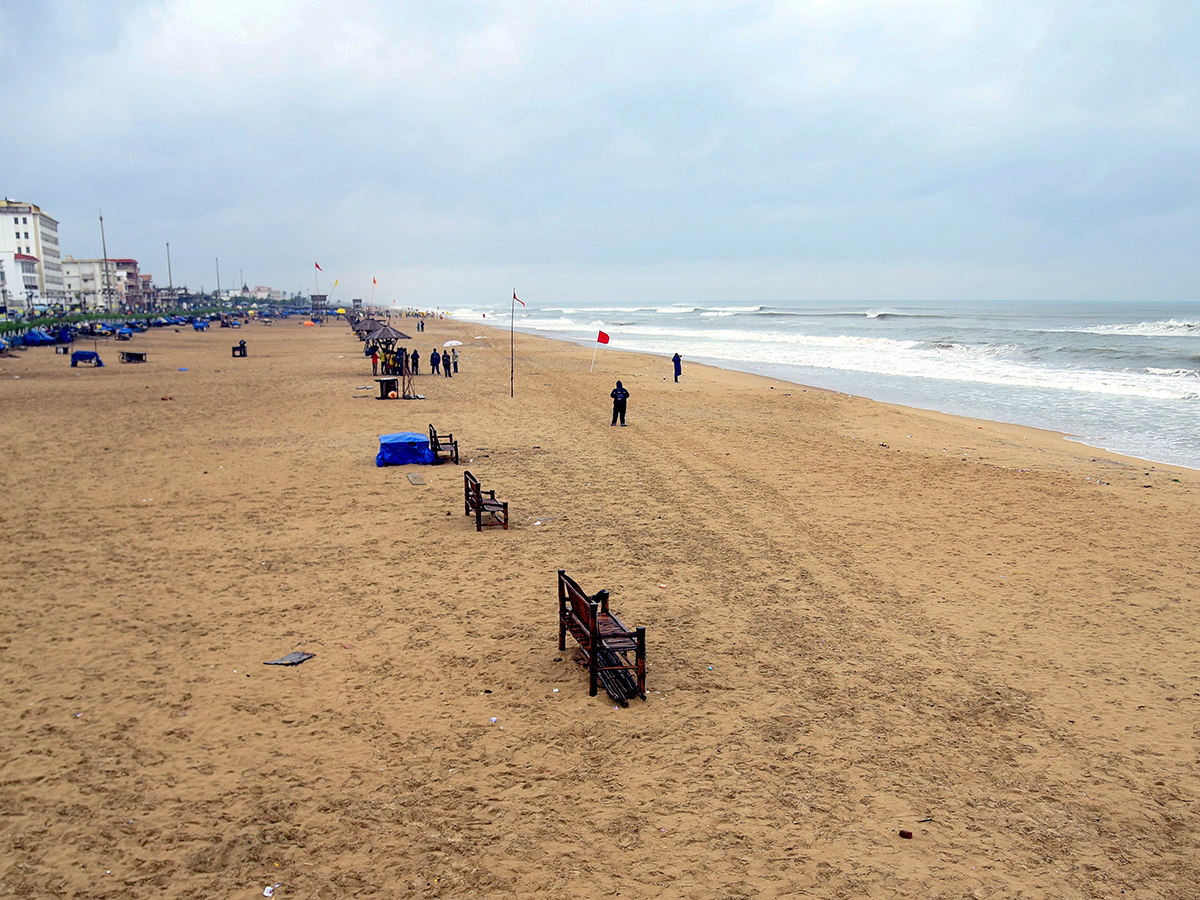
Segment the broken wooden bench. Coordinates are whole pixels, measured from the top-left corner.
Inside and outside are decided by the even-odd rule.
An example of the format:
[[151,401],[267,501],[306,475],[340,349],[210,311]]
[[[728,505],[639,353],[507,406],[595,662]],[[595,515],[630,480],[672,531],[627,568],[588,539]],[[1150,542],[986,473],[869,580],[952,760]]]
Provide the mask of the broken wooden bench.
[[565,651],[568,631],[577,640],[589,669],[589,694],[594,697],[601,685],[615,702],[625,704],[636,695],[645,701],[645,664],[646,650],[645,627],[629,629],[609,610],[609,591],[603,590],[590,597],[576,582],[560,569],[558,573],[559,623],[559,650]]

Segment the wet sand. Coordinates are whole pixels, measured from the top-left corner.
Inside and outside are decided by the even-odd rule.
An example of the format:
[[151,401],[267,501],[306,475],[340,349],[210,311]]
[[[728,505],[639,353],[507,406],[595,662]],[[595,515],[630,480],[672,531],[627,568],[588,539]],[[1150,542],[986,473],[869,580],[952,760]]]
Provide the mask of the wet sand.
[[[921,412],[686,363],[682,384],[671,383],[669,360],[602,349],[589,376],[590,349],[518,335],[514,399],[509,396],[509,335],[467,323],[431,322],[418,348],[463,340],[460,375],[416,380],[425,401],[379,402],[358,342],[341,323],[305,329],[295,320],[234,330],[160,331],[100,347],[104,370],[75,369],[47,348],[0,360],[0,426],[5,444],[0,644],[0,894],[33,897],[141,898],[253,897],[279,882],[275,897],[1114,897],[1198,897],[1198,777],[1200,473],[1116,457],[1042,432]],[[562,567],[590,591],[606,588],[625,623],[648,627],[648,700],[618,709],[603,693],[592,699],[575,650],[557,651],[555,570]],[[422,468],[424,487],[374,463],[378,435],[433,425],[459,437],[463,465]],[[512,529],[477,532],[461,509],[463,467],[511,503]],[[627,429],[608,427],[614,379],[631,389]],[[294,669],[261,665],[296,649],[317,655]],[[118,365],[119,349],[146,350],[146,365]],[[247,359],[229,358],[237,339],[248,341]]]

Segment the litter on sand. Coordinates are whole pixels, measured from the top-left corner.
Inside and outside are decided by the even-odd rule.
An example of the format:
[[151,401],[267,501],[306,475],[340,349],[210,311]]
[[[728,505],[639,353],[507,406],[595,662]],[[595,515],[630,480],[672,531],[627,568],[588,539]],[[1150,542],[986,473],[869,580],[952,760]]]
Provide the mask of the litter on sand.
[[412,485],[426,485],[426,482],[420,473],[405,473],[405,476]]
[[309,659],[313,658],[316,654],[300,651],[295,651],[278,659],[264,662],[265,665],[278,665],[291,666],[298,665]]

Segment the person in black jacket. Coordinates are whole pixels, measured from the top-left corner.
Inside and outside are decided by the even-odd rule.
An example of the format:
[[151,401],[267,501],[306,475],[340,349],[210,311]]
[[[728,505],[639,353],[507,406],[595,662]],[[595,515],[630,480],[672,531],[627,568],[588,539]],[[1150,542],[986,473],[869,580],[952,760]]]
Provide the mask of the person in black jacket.
[[431,352],[430,359],[431,369],[433,375],[440,375],[440,363],[441,359],[439,351],[435,347]]
[[610,392],[610,396],[613,400],[613,413],[611,425],[616,427],[619,416],[621,427],[627,426],[625,420],[627,400],[629,396],[629,391],[623,387],[621,381],[617,381],[614,389]]
[[420,356],[416,348],[412,352],[410,357],[411,361],[411,371],[414,376],[419,374],[419,366]]

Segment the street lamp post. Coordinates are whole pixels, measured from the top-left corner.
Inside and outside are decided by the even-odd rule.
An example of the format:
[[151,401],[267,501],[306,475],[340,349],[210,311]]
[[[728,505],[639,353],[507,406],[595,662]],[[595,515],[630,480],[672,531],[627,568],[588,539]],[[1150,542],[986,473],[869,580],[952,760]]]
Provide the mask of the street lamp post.
[[111,291],[109,286],[108,269],[108,262],[102,212],[99,216],[100,227],[102,236],[103,267],[104,301],[105,311],[108,312],[111,304]]

